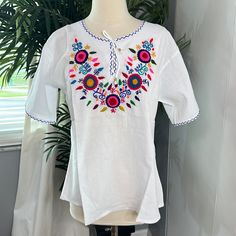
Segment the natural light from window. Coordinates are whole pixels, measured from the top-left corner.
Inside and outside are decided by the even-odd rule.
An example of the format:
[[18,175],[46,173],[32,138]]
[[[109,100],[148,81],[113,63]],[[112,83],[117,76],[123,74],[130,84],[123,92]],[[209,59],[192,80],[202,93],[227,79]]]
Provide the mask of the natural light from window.
[[[21,143],[22,134],[23,130],[25,115],[25,103],[27,95],[28,87],[28,80],[23,79],[25,71],[20,71],[19,73],[12,76],[10,83],[2,88],[0,86],[0,145],[8,145]],[[2,84],[2,78],[0,78],[0,84]]]

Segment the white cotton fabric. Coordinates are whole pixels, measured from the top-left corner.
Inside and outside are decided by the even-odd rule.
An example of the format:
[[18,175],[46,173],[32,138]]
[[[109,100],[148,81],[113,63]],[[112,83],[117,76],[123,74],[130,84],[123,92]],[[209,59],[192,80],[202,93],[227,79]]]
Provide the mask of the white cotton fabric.
[[93,236],[94,234],[91,228],[87,227],[73,218],[68,211],[69,207],[68,202],[62,201],[59,199],[60,195],[60,189],[65,173],[61,170],[55,167],[56,161],[55,163],[54,153],[46,162],[46,153],[43,151],[48,147],[43,139],[48,136],[45,134],[56,130],[52,127],[38,122],[26,116],[24,122],[24,126],[21,149],[20,157],[19,176],[16,199],[14,209],[12,228],[11,236],[66,236],[64,235],[73,236],[81,235],[84,236],[90,236],[90,230]]
[[[55,31],[49,38],[44,46],[40,60],[26,104],[26,110],[27,114],[38,121],[52,123],[56,121],[56,113],[57,89],[60,88],[65,94],[72,121],[71,130],[71,148],[70,159],[63,188],[60,199],[73,203],[83,208],[85,225],[91,224],[105,215],[113,211],[129,209],[137,211],[137,222],[150,224],[155,223],[160,219],[159,208],[164,206],[162,188],[155,159],[154,131],[158,102],[162,102],[172,125],[182,125],[194,120],[199,114],[199,108],[194,95],[188,72],[180,52],[172,36],[166,28],[158,24],[145,22],[133,32],[113,40],[116,44],[117,48],[112,47],[111,40],[105,37],[93,35],[81,20],[67,25]],[[89,77],[82,89],[80,82],[90,73],[95,74],[96,69],[104,67],[100,74],[94,76],[106,77],[98,80],[100,84],[112,83],[114,75],[117,74],[122,83],[132,83],[127,87],[126,96],[122,99],[121,92],[122,86],[117,86],[113,91],[107,89],[109,86],[91,90],[85,88],[91,86],[95,86],[95,82]],[[89,53],[87,61],[91,68],[90,72],[84,72],[86,63],[76,63],[75,56],[81,48],[77,50],[73,46],[80,41]],[[137,57],[139,50],[143,49],[143,41],[151,42],[153,50],[148,51],[155,63],[144,62],[146,53],[141,59]],[[108,96],[115,93],[120,97],[112,98],[109,102]],[[120,101],[119,106],[111,108],[116,101]],[[147,69],[146,74],[141,70],[139,66]],[[119,71],[112,70],[118,66]],[[140,82],[143,86],[137,89]],[[135,79],[132,74],[138,74]],[[107,98],[106,102],[101,100]]]

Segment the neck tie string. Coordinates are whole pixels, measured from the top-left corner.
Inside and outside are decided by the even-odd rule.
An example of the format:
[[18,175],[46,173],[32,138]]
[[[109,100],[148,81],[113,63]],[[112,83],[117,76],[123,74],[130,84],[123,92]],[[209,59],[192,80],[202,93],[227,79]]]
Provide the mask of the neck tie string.
[[117,59],[118,65],[117,72],[116,70],[115,78],[117,78],[120,67],[120,63],[118,57],[118,53],[117,48],[118,48],[116,43],[114,39],[113,41],[113,39],[104,29],[102,32],[105,37],[112,43],[112,48],[114,51]]

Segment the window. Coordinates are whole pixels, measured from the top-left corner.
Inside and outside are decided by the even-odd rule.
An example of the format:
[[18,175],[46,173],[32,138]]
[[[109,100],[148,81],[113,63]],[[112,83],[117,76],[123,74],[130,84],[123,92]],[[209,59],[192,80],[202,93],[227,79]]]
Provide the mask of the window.
[[[8,85],[5,85],[2,89],[0,86],[0,146],[19,144],[21,143],[22,135],[24,126],[25,112],[25,103],[28,91],[28,80],[23,79],[25,73],[22,69],[18,74],[13,75],[11,80]],[[2,84],[2,78],[0,78],[0,84]]]

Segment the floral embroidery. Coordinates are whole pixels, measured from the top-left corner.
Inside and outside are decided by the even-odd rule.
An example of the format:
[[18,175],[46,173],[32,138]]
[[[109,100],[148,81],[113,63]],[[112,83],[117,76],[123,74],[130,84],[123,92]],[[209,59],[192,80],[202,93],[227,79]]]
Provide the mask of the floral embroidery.
[[83,64],[88,58],[88,52],[85,50],[79,50],[75,55],[75,61],[79,64]]
[[146,40],[143,42],[143,48],[149,51],[153,48],[153,44],[150,42]]
[[144,63],[149,63],[151,59],[151,57],[150,53],[146,50],[144,49],[142,49],[138,51],[137,55],[139,60]]
[[93,110],[97,109],[103,112],[110,110],[113,114],[119,110],[124,112],[127,109],[133,108],[131,107],[136,105],[136,101],[140,102],[139,94],[143,91],[147,92],[147,89],[154,73],[151,65],[156,64],[154,59],[156,56],[153,45],[153,38],[144,41],[140,44],[137,44],[135,48],[128,48],[133,54],[128,56],[125,67],[125,71],[123,71],[119,77],[112,81],[102,81],[106,77],[102,74],[104,67],[100,67],[100,62],[96,51],[92,51],[89,45],[83,45],[83,43],[78,41],[78,38],[74,38],[74,42],[71,47],[73,51],[70,56],[70,61],[69,76],[71,85],[75,86],[75,89],[81,92],[80,100],[87,100],[86,106],[91,106]]
[[157,65],[154,59],[156,56],[153,45],[153,37],[148,40],[142,41],[142,44],[137,44],[135,49],[133,48],[129,48],[129,49],[133,54],[133,56],[129,56],[127,57],[126,66],[126,72],[122,72],[123,76],[126,79],[127,83],[127,91],[132,91],[132,93],[130,97],[129,98],[129,102],[126,102],[127,107],[131,108],[131,105],[136,105],[134,100],[140,101],[140,98],[137,96],[143,91],[147,92],[147,87],[148,87],[154,73],[152,66],[153,64]]
[[84,77],[83,82],[83,84],[85,88],[85,89],[89,90],[93,90],[97,87],[98,83],[98,80],[96,76],[92,74],[88,74]]
[[81,49],[82,47],[82,43],[81,42],[77,42],[72,45],[73,49],[73,51],[76,51]]

